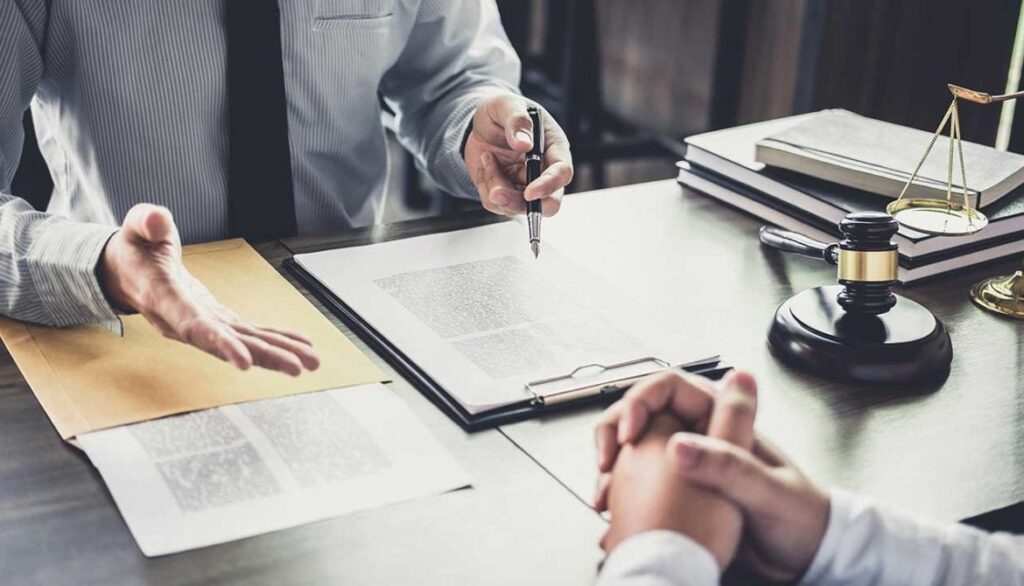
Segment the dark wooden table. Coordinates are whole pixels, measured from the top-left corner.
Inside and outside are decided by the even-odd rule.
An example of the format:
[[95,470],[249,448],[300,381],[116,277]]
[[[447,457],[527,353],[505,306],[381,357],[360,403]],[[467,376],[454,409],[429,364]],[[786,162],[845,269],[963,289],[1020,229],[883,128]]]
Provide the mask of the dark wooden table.
[[[861,492],[940,520],[959,520],[1024,501],[1024,384],[1020,376],[1022,325],[978,311],[966,297],[967,286],[983,276],[1014,269],[1014,262],[983,267],[904,291],[930,308],[949,326],[956,351],[951,376],[942,387],[883,390],[834,383],[794,372],[772,361],[764,346],[765,329],[776,305],[793,292],[834,280],[833,270],[808,259],[786,257],[760,248],[755,237],[759,223],[667,181],[570,196],[560,216],[545,223],[547,240],[615,279],[640,300],[665,310],[664,324],[696,352],[714,348],[730,362],[753,372],[761,382],[759,429],[783,447],[818,481]],[[351,584],[589,584],[601,554],[595,546],[604,522],[585,505],[593,481],[592,410],[466,435],[400,378],[391,386],[474,477],[474,488],[366,512],[184,554],[148,560],[140,554],[98,475],[84,457],[60,440],[6,352],[0,358],[0,584],[224,584],[340,583]],[[259,248],[275,264],[294,251],[396,238],[490,221],[485,215],[472,214],[349,232],[332,239],[301,239]]]

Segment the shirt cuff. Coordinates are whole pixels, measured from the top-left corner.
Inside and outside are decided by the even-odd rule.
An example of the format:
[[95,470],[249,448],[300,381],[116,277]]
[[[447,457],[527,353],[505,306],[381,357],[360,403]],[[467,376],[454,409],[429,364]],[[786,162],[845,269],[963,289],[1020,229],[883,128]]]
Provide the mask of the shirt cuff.
[[830,506],[829,519],[826,531],[811,563],[800,582],[800,586],[806,586],[818,583],[825,577],[829,575],[829,570],[836,555],[839,543],[847,528],[850,516],[851,496],[844,492],[833,489],[830,494]]
[[695,586],[718,585],[720,572],[716,561],[708,550],[688,537],[676,532],[664,530],[655,530],[632,536],[621,543],[613,550],[604,563],[598,582],[598,586],[622,585],[627,584],[669,586]]
[[106,244],[118,228],[104,225],[72,222],[55,217],[49,224],[38,231],[26,255],[27,264],[33,283],[43,305],[51,314],[54,325],[63,327],[84,323],[98,323],[118,334],[123,334],[121,321],[103,293],[96,272],[100,256]]

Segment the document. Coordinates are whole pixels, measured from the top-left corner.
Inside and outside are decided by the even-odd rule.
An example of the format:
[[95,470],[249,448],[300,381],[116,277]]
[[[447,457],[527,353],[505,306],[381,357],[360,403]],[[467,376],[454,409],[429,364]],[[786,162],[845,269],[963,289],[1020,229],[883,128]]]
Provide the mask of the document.
[[296,256],[296,262],[334,293],[451,394],[470,414],[534,398],[525,384],[546,378],[568,374],[581,366],[596,364],[609,365],[653,355],[668,361],[678,358],[661,343],[653,316],[646,315],[615,285],[564,257],[555,246],[545,243],[541,257],[535,260],[526,243],[525,226],[509,222],[460,231]]
[[295,378],[256,367],[243,373],[221,361],[183,343],[166,339],[140,315],[124,316],[125,334],[122,338],[98,326],[47,328],[0,318],[0,335],[51,421],[65,440],[85,432],[234,403],[380,381],[387,379],[367,357],[254,250],[242,240],[233,240],[185,247],[182,260],[190,272],[210,290],[218,300],[249,322],[301,331],[309,337],[322,358],[320,369]]
[[232,405],[77,435],[78,444],[98,469],[144,555],[157,556],[212,545],[384,505],[466,487],[471,483],[467,475],[401,401],[379,383]]

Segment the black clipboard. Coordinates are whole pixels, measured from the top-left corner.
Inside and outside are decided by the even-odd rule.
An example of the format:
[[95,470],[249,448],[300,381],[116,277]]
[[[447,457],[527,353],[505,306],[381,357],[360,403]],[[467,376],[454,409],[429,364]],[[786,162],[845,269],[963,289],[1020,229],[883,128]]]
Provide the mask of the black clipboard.
[[[412,360],[362,318],[349,306],[304,269],[291,257],[281,263],[285,269],[294,276],[322,303],[365,342],[404,378],[467,432],[474,432],[516,422],[594,405],[606,405],[615,402],[628,387],[611,383],[601,384],[599,392],[587,394],[570,400],[544,400],[544,396],[538,396],[491,410],[475,414],[469,412]],[[722,364],[719,356],[713,356],[676,367],[691,373],[714,379],[720,378],[732,368]],[[544,383],[549,381],[538,381],[530,384]]]

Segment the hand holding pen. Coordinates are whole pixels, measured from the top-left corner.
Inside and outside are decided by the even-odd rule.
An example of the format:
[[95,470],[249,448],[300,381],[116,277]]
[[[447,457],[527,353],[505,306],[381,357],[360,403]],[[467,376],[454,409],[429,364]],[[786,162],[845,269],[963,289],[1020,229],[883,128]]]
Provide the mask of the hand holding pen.
[[544,145],[541,171],[538,178],[531,182],[527,182],[525,157],[534,147],[534,126],[527,109],[534,105],[520,96],[505,95],[485,100],[480,104],[474,117],[473,127],[466,140],[464,151],[464,157],[470,177],[477,189],[483,206],[493,213],[511,216],[527,213],[527,201],[539,201],[543,216],[552,216],[559,209],[564,188],[573,178],[573,166],[567,138],[555,120],[542,109],[538,108],[538,113],[543,122]]

